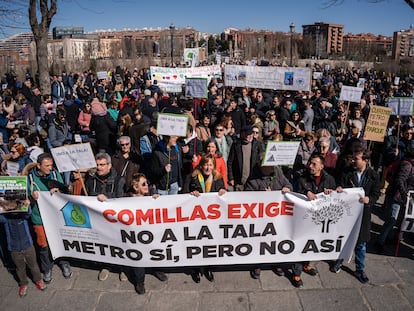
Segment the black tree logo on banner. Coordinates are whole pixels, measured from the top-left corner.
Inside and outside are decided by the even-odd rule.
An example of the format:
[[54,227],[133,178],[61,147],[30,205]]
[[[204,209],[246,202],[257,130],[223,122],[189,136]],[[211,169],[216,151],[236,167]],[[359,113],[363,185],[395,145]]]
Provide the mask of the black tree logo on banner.
[[342,217],[344,213],[344,209],[342,205],[332,203],[324,206],[321,208],[313,211],[311,215],[312,217],[312,221],[317,225],[323,224],[322,225],[322,233],[329,233],[329,228],[330,224],[334,224],[338,222]]

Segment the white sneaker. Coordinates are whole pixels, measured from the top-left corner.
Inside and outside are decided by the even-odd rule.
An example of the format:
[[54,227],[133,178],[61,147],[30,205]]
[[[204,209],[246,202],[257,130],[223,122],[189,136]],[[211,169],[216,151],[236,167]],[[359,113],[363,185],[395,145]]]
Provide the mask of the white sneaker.
[[121,282],[127,281],[128,280],[127,275],[123,272],[122,271],[119,275],[119,278]]
[[108,279],[109,275],[109,270],[105,269],[103,269],[99,272],[98,279],[100,281],[104,281]]

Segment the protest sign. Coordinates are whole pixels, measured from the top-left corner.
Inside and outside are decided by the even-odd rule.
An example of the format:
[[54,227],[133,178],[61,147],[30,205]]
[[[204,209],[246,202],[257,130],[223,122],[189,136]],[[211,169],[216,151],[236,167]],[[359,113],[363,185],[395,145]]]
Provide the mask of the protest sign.
[[99,80],[103,80],[107,78],[108,76],[107,72],[105,71],[98,71],[97,74],[97,76]]
[[339,99],[343,101],[346,101],[358,103],[360,102],[362,96],[363,88],[348,86],[343,85],[341,89],[340,97]]
[[8,176],[0,176],[0,213],[13,212],[28,212],[28,206],[25,201],[27,198],[27,176],[18,176],[14,177]]
[[299,141],[291,141],[293,142],[282,141],[278,142],[274,141],[268,141],[266,147],[266,151],[262,163],[263,166],[289,165],[293,165],[295,160],[300,143]]
[[151,80],[153,84],[155,79],[157,80],[157,84],[161,87],[165,88],[168,92],[182,92],[182,87],[185,83],[185,78],[195,78],[200,77],[207,78],[209,83],[213,77],[221,77],[221,67],[218,65],[213,65],[209,66],[206,66],[190,68],[175,68],[150,66],[151,76]]
[[158,267],[251,264],[320,260],[351,259],[359,233],[363,206],[359,201],[364,192],[362,188],[352,188],[340,193],[334,192],[329,195],[319,194],[315,200],[309,200],[303,195],[295,193],[284,194],[280,191],[244,192],[228,192],[220,197],[217,193],[208,193],[195,197],[189,194],[162,196],[156,199],[149,197],[134,197],[111,199],[105,202],[100,202],[94,197],[74,196],[56,193],[52,196],[47,192],[42,192],[38,201],[44,226],[53,258],[68,257],[115,264],[123,266]]
[[408,116],[412,115],[413,113],[413,108],[414,98],[406,97],[392,97],[388,99],[388,105],[391,109],[391,115]]
[[173,114],[159,113],[157,121],[157,134],[160,135],[178,136],[185,137],[187,134],[188,117],[184,115]]
[[414,191],[409,191],[406,205],[404,218],[401,225],[401,231],[408,232],[414,232]]
[[18,176],[19,166],[20,168],[19,163],[11,161],[7,161],[7,171],[9,176]]
[[362,88],[362,90],[365,86],[366,79],[364,78],[359,78],[357,85],[358,88]]
[[53,157],[59,172],[65,172],[78,170],[83,169],[88,169],[96,166],[95,158],[89,143],[79,144],[66,145],[59,147],[51,149],[51,153]]
[[388,123],[389,118],[391,113],[391,108],[373,105],[371,108],[364,131],[364,139],[373,141],[382,142],[384,141],[386,131]]
[[199,60],[199,48],[185,48],[184,51],[184,62],[190,64],[191,67],[195,67],[198,66]]
[[314,71],[313,74],[313,79],[315,80],[322,79],[323,75],[323,73],[319,71]]
[[311,72],[310,68],[285,67],[261,66],[226,65],[224,77],[226,86],[237,87],[247,87],[278,90],[294,90],[309,91],[311,83]]
[[200,98],[207,98],[208,89],[207,88],[208,81],[207,78],[186,78],[185,83],[185,96],[187,97]]

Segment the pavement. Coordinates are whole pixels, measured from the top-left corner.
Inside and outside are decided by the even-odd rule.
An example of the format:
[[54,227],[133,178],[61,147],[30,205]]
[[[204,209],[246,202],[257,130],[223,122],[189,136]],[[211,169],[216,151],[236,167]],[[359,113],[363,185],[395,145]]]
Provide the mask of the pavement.
[[[354,263],[346,263],[340,273],[336,274],[329,271],[329,264],[323,261],[311,263],[319,270],[316,276],[302,275],[304,286],[298,289],[293,287],[287,274],[281,277],[274,273],[271,266],[264,269],[259,280],[251,279],[248,267],[228,267],[224,270],[214,272],[215,281],[210,282],[203,277],[198,285],[192,281],[191,276],[178,270],[168,272],[169,281],[161,282],[152,275],[147,275],[145,283],[146,291],[145,295],[139,295],[135,292],[133,284],[129,281],[121,282],[117,273],[111,273],[107,281],[98,281],[98,270],[89,269],[80,264],[73,266],[73,277],[65,280],[56,264],[54,270],[54,279],[45,291],[39,291],[32,282],[25,298],[18,297],[18,285],[12,274],[4,267],[0,267],[0,311],[17,310],[56,310],[60,311],[73,310],[151,310],[162,311],[245,310],[256,311],[277,310],[353,310],[414,310],[414,238],[407,234],[399,249],[398,257],[394,256],[395,245],[386,245],[386,255],[378,255],[369,243],[366,261],[366,272],[370,280],[367,284],[361,284],[353,275]],[[379,206],[372,215],[372,230],[374,239],[382,223],[381,216],[383,212]]]

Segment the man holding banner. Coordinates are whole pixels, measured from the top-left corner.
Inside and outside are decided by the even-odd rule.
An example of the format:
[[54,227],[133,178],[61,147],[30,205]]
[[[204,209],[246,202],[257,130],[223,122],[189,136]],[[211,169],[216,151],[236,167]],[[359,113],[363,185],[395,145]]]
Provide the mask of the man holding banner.
[[[297,192],[304,194],[310,200],[314,200],[317,198],[317,194],[322,192],[328,195],[336,188],[335,179],[324,170],[324,160],[320,154],[313,154],[310,158],[308,172],[303,176],[299,178]],[[292,263],[292,273],[293,271],[292,284],[296,287],[303,287],[303,282],[300,276],[302,271],[312,276],[317,275],[317,270],[312,267],[308,261],[304,262]]]
[[[60,192],[67,193],[68,189],[64,184],[62,177],[58,171],[53,168],[53,159],[51,155],[47,153],[43,153],[38,156],[37,165],[28,175],[28,192],[32,208],[32,213],[31,218],[36,236],[36,242],[39,249],[39,256],[41,269],[43,273],[44,282],[47,284],[52,281],[52,276],[53,262],[51,259],[50,252],[37,201],[38,200],[40,191],[50,191],[51,193]],[[63,272],[63,276],[69,279],[72,275],[71,267],[68,261],[61,260],[59,263]]]
[[[378,173],[372,168],[367,165],[370,160],[371,152],[364,149],[359,149],[354,152],[352,162],[354,171],[346,173],[340,180],[340,183],[337,189],[338,192],[343,192],[343,188],[356,187],[362,187],[365,192],[365,196],[361,197],[359,201],[364,204],[362,220],[358,240],[355,249],[355,263],[356,267],[355,276],[361,283],[367,283],[369,280],[365,273],[365,267],[366,245],[370,238],[371,220],[371,214],[372,208],[380,195],[380,183]],[[330,271],[337,273],[340,271],[343,260],[339,259],[331,268]]]

